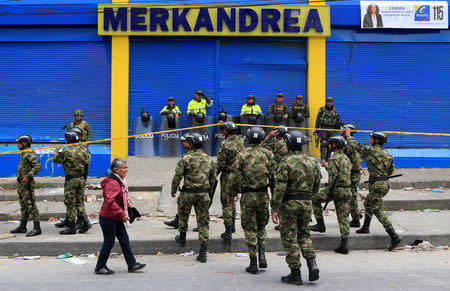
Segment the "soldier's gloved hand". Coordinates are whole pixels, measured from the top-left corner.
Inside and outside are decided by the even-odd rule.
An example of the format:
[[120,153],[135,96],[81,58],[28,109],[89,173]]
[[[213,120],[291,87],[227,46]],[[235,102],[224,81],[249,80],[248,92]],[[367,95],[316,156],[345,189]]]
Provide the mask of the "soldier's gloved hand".
[[272,215],[272,221],[274,224],[278,224],[279,222],[278,216],[278,212],[273,212]]
[[27,179],[29,178],[24,177],[26,178],[23,178],[21,182],[23,183],[21,184],[27,184],[29,180]]

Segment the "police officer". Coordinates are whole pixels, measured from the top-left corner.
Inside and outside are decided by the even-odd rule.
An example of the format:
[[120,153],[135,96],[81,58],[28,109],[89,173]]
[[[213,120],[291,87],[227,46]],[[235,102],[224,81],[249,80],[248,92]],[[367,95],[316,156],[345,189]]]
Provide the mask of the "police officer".
[[[349,146],[344,147],[344,152],[348,157],[352,163],[351,176],[351,190],[352,194],[351,198],[349,202],[349,208],[352,219],[350,222],[350,227],[360,227],[360,216],[357,198],[357,193],[360,180],[361,179],[362,161],[363,160],[360,153],[356,150]],[[342,128],[348,128],[351,130],[356,130],[356,127],[352,124],[344,124]],[[350,135],[353,136],[355,132],[351,131]]]
[[299,248],[301,249],[302,255],[306,259],[309,271],[309,281],[315,281],[319,279],[319,272],[315,260],[315,254],[310,235],[310,231],[308,225],[311,217],[312,211],[311,197],[318,192],[320,185],[321,175],[319,167],[316,161],[311,157],[302,153],[302,145],[307,144],[307,139],[299,130],[293,130],[283,136],[285,140],[290,153],[280,164],[277,171],[276,180],[276,186],[272,201],[272,217],[273,223],[278,224],[280,221],[280,231],[282,243],[287,254],[286,261],[291,271],[289,275],[281,277],[281,281],[289,284],[302,285],[300,266],[301,268]]
[[296,103],[290,106],[288,116],[289,114],[289,118],[293,120],[296,124],[298,124],[302,123],[305,119],[310,117],[310,114],[308,105],[303,103],[303,96],[301,95],[297,95],[296,98]]
[[318,137],[320,141],[320,145],[321,157],[322,162],[328,160],[329,156],[328,151],[327,140],[331,137],[336,135],[336,132],[332,131],[324,130],[320,130],[320,128],[327,129],[337,129],[341,126],[340,117],[337,108],[333,107],[334,101],[333,97],[326,97],[326,105],[320,108],[317,117],[315,127],[317,129],[315,133],[318,133]]
[[229,186],[232,188],[227,192],[233,196],[229,197],[229,204],[234,203],[234,199],[239,190],[243,194],[240,201],[241,209],[241,222],[249,252],[250,264],[246,269],[247,272],[254,274],[258,273],[258,267],[256,254],[258,251],[259,268],[267,268],[267,262],[265,256],[265,245],[266,233],[265,228],[269,219],[269,196],[267,190],[268,186],[273,178],[272,175],[276,167],[273,154],[271,152],[260,145],[265,136],[264,130],[259,127],[252,127],[247,130],[247,139],[250,146],[242,150],[238,155],[232,172],[230,176],[230,181]]
[[221,145],[217,157],[217,176],[221,173],[220,180],[221,186],[220,188],[221,194],[220,198],[222,206],[223,220],[224,220],[225,232],[220,235],[226,241],[230,242],[232,238],[232,235],[235,231],[235,225],[236,209],[233,203],[231,207],[228,203],[228,196],[236,196],[234,195],[228,195],[226,191],[231,188],[228,186],[229,181],[229,177],[238,153],[244,149],[244,141],[242,137],[237,135],[237,131],[238,129],[235,123],[231,121],[226,121],[220,125],[219,128],[226,138]]
[[370,136],[370,146],[358,143],[350,134],[350,128],[343,128],[340,134],[347,138],[348,146],[358,151],[366,161],[368,170],[370,175],[369,180],[369,193],[364,201],[365,211],[365,218],[362,228],[355,232],[362,234],[369,233],[370,224],[373,214],[378,219],[385,229],[391,239],[390,251],[394,250],[400,243],[402,239],[397,233],[386,215],[383,211],[383,198],[389,191],[391,186],[388,180],[393,173],[395,168],[394,163],[394,158],[383,146],[388,140],[385,132],[381,131],[373,131]]
[[253,95],[248,95],[247,99],[247,103],[242,106],[241,111],[241,117],[245,117],[248,119],[248,123],[251,124],[256,124],[259,118],[263,116],[260,106],[255,103],[255,96]]
[[[66,229],[61,231],[60,234],[76,234],[75,218],[77,217],[81,224],[79,231],[81,233],[85,233],[92,227],[86,214],[84,203],[84,188],[86,183],[85,176],[86,168],[89,167],[90,157],[88,150],[83,145],[72,145],[61,151],[59,147],[55,151],[53,159],[54,163],[61,163],[63,166],[65,174],[64,193],[64,203],[66,207],[66,219],[61,223],[54,225],[58,227],[67,227]],[[65,133],[65,137],[68,144],[80,142],[81,137],[78,131],[74,130],[70,130]]]
[[173,114],[175,118],[178,118],[182,114],[177,105],[175,105],[175,101],[174,97],[169,97],[168,100],[168,104],[160,111],[160,115],[167,115],[171,113]]
[[317,224],[310,227],[311,231],[325,232],[325,227],[321,203],[329,200],[333,200],[335,205],[337,217],[341,235],[341,244],[334,252],[345,254],[349,253],[348,243],[349,231],[350,227],[349,222],[349,202],[351,195],[351,189],[350,191],[351,182],[350,178],[352,165],[348,157],[344,154],[343,150],[346,145],[346,140],[341,136],[337,135],[329,138],[328,145],[333,154],[330,158],[330,163],[322,163],[328,172],[328,182],[327,186],[321,189],[312,199],[313,209]]
[[84,115],[83,111],[79,109],[76,109],[74,113],[75,121],[70,123],[69,128],[69,129],[74,128],[76,127],[81,129],[83,133],[83,134],[80,140],[81,142],[90,141],[92,138],[92,130],[90,126],[87,121],[82,120],[82,119]]
[[188,105],[187,114],[194,120],[198,123],[204,123],[206,114],[207,108],[212,106],[213,104],[213,100],[209,97],[206,96],[201,90],[197,90],[194,94],[194,99],[189,102]]
[[272,103],[269,107],[268,111],[268,115],[272,115],[274,117],[274,121],[276,122],[280,122],[284,119],[288,119],[288,108],[283,102],[283,94],[279,92],[276,96],[276,102]]
[[[18,192],[21,211],[21,217],[20,226],[10,231],[12,233],[26,233],[27,229],[26,227],[28,220],[33,220],[34,224],[34,229],[25,235],[28,237],[35,236],[41,234],[40,221],[40,216],[36,204],[34,192],[34,177],[42,168],[41,164],[35,152],[33,151],[27,151],[21,153],[18,165],[17,172]],[[18,150],[24,150],[29,149],[32,143],[32,139],[31,136],[25,134],[19,136],[16,140],[18,144]]]
[[199,230],[199,237],[200,249],[199,254],[196,259],[204,264],[207,261],[206,252],[209,239],[209,217],[210,195],[214,188],[216,181],[216,166],[212,158],[201,150],[203,141],[202,135],[194,132],[186,136],[186,142],[190,146],[190,151],[184,155],[178,163],[175,170],[175,174],[172,181],[171,192],[172,197],[175,197],[181,180],[184,178],[184,184],[178,199],[179,229],[180,234],[175,237],[175,241],[183,248],[186,244],[186,232],[188,228],[188,221],[192,206],[194,206]]

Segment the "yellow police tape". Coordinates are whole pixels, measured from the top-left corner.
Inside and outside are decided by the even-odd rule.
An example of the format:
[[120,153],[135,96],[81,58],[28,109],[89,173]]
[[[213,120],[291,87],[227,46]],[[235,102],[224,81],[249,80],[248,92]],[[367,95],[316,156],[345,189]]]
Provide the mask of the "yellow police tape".
[[[181,131],[211,127],[220,125],[220,123],[216,123],[214,124],[210,124],[199,126],[195,126],[177,129],[166,130],[132,135],[112,138],[103,139],[91,141],[75,143],[71,144],[55,145],[51,146],[28,149],[3,152],[0,152],[0,156],[3,155],[12,154],[31,151],[35,151],[49,149],[53,149],[70,146],[78,145],[82,145],[95,143],[125,139],[141,136],[152,135]],[[278,125],[279,126],[271,125],[264,125],[246,124],[242,124],[238,123],[237,126],[245,126],[250,127],[255,126],[269,128],[284,127],[290,129],[298,129],[309,130],[316,131],[314,130],[327,131],[338,131],[338,129],[308,128],[310,127],[294,127]],[[393,134],[414,135],[437,136],[445,136],[450,137],[450,133],[434,133],[412,132],[385,131],[384,131],[386,133]],[[370,133],[374,130],[352,130],[352,132],[361,132]]]

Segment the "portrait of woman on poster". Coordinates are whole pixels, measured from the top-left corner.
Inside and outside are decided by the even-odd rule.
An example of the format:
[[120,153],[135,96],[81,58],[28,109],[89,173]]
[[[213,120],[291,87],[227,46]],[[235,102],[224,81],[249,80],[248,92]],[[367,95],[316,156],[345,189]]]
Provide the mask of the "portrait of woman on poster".
[[382,17],[379,12],[379,8],[376,4],[372,4],[367,7],[367,9],[366,14],[365,14],[363,22],[363,27],[366,28],[379,28],[383,27],[383,24]]

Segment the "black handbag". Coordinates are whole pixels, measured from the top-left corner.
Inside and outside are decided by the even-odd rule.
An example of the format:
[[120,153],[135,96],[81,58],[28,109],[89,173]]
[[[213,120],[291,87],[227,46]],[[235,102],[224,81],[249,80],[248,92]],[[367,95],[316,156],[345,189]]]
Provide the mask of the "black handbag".
[[141,216],[141,215],[138,210],[134,207],[129,207],[128,210],[128,214],[130,218],[130,223],[133,223],[136,218],[140,218]]

